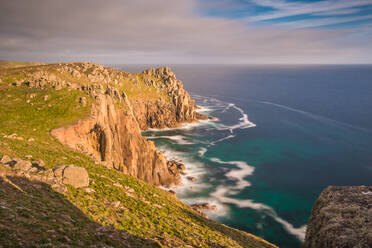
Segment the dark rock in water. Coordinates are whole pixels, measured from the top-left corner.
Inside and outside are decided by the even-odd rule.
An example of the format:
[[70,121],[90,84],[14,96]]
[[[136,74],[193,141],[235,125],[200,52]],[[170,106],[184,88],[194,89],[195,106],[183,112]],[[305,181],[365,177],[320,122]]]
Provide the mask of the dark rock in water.
[[201,120],[206,120],[210,119],[206,116],[202,114],[196,112],[195,117],[196,115],[196,119]]
[[351,247],[360,248],[372,248],[372,186],[346,186],[342,187],[336,186],[330,186],[321,193],[314,205],[307,229],[306,236],[303,248],[347,248]]
[[196,181],[196,178],[191,176],[187,176],[189,177],[186,177],[189,181],[194,182]]
[[[169,172],[177,178],[180,178],[180,174],[184,174],[185,169],[186,169],[185,165],[181,163],[174,160],[170,160],[172,161],[167,161],[167,164]],[[178,180],[179,182],[180,184],[180,180]]]
[[195,210],[199,211],[204,210],[211,210],[215,211],[217,210],[217,206],[215,205],[211,205],[211,204],[207,202],[207,203],[192,204],[191,207]]
[[172,190],[169,190],[168,192],[173,195],[176,196],[176,192]]

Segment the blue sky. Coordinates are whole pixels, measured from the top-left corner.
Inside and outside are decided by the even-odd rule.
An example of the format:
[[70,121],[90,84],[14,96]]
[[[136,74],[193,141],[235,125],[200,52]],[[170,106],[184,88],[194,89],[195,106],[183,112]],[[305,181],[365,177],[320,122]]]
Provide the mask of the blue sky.
[[0,1],[0,59],[44,61],[93,61],[103,63],[153,63],[168,64],[177,63],[266,64],[347,64],[372,63],[372,0],[200,0],[65,0],[61,1],[39,0]]
[[331,28],[356,27],[372,23],[372,0],[200,0],[200,14],[205,16],[218,17],[239,20],[256,25],[261,25],[282,26],[296,28]]

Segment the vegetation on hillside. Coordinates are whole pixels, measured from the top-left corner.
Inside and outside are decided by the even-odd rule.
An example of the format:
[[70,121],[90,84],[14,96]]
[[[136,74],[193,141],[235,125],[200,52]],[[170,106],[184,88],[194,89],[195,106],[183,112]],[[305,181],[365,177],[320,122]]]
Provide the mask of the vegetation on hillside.
[[[66,73],[62,73],[57,70],[61,65],[53,64],[9,69],[9,65],[0,70],[0,158],[4,155],[28,160],[31,158],[44,160],[46,170],[59,165],[72,164],[86,168],[91,179],[89,192],[83,188],[78,189],[68,186],[68,191],[62,194],[56,192],[46,184],[15,175],[7,178],[24,191],[22,191],[0,178],[0,247],[209,247],[275,247],[260,238],[215,222],[204,217],[182,202],[169,192],[117,171],[108,169],[87,156],[74,151],[58,142],[50,133],[50,129],[73,123],[89,114],[90,106],[94,100],[81,91],[68,89],[55,90],[51,87],[43,88],[32,88],[25,86],[12,86],[13,81],[22,79],[30,73],[41,69],[57,74],[73,84],[75,79]],[[123,88],[130,97],[150,96],[156,92],[148,91],[147,95],[142,91],[145,87],[140,79],[138,87],[129,80],[133,75],[125,73],[122,79]],[[87,75],[80,77],[80,83],[91,83]],[[86,96],[88,104],[84,105],[78,100]],[[6,166],[0,164],[0,170],[7,170]]]

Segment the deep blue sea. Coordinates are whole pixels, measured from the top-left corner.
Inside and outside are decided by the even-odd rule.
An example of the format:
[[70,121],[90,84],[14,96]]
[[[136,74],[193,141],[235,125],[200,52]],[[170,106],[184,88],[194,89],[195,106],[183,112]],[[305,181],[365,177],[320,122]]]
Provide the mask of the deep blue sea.
[[[217,205],[219,210],[207,212],[209,217],[230,226],[250,232],[284,248],[295,248],[300,246],[305,234],[306,226],[314,202],[321,191],[329,185],[372,185],[372,66],[354,65],[269,66],[213,65],[171,65],[172,69],[201,108],[199,111],[218,118],[218,120],[202,122],[197,125],[188,125],[179,129],[145,132],[148,138],[155,141],[156,146],[170,158],[181,160],[186,165],[188,174],[198,179],[193,184],[184,178],[184,185],[175,189],[179,198],[187,203],[208,202]],[[139,72],[148,67],[144,65],[118,66],[123,70]]]

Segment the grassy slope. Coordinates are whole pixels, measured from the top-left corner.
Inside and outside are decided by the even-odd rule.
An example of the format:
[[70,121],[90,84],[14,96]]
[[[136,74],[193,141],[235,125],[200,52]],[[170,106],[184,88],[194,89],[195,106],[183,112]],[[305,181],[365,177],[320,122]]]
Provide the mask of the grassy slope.
[[8,61],[4,61],[0,60],[0,69],[12,68],[21,67],[36,65],[39,65],[43,63],[31,62],[24,62]]
[[[25,159],[29,154],[46,162],[46,169],[62,164],[73,164],[84,167],[88,170],[91,180],[90,188],[94,189],[96,193],[87,193],[82,189],[76,189],[69,187],[67,193],[61,194],[52,191],[48,185],[17,177],[11,179],[28,194],[23,193],[6,183],[0,184],[0,247],[14,247],[25,241],[22,246],[34,244],[36,248],[43,244],[60,247],[64,243],[73,247],[101,246],[106,244],[116,247],[132,245],[130,247],[157,247],[154,243],[148,239],[154,240],[166,247],[272,247],[271,245],[252,235],[225,226],[203,217],[165,191],[142,181],[96,164],[89,157],[73,151],[57,142],[48,132],[53,128],[72,123],[88,114],[90,108],[79,105],[77,99],[84,94],[78,91],[56,90],[51,89],[45,90],[9,86],[10,81],[22,78],[22,71],[35,70],[36,66],[28,68],[0,70],[0,78],[4,79],[0,84],[0,156],[4,154]],[[123,243],[108,235],[98,235],[95,230],[101,226],[113,226],[115,230],[124,230],[128,233],[127,244]],[[25,101],[30,93],[36,93],[36,97],[31,100],[32,106]],[[15,133],[24,140],[10,139],[3,137]],[[54,71],[56,65],[41,67]],[[116,187],[114,183],[119,183],[128,189]],[[45,103],[43,95],[50,95]],[[36,140],[29,143],[28,138],[33,138]]]

